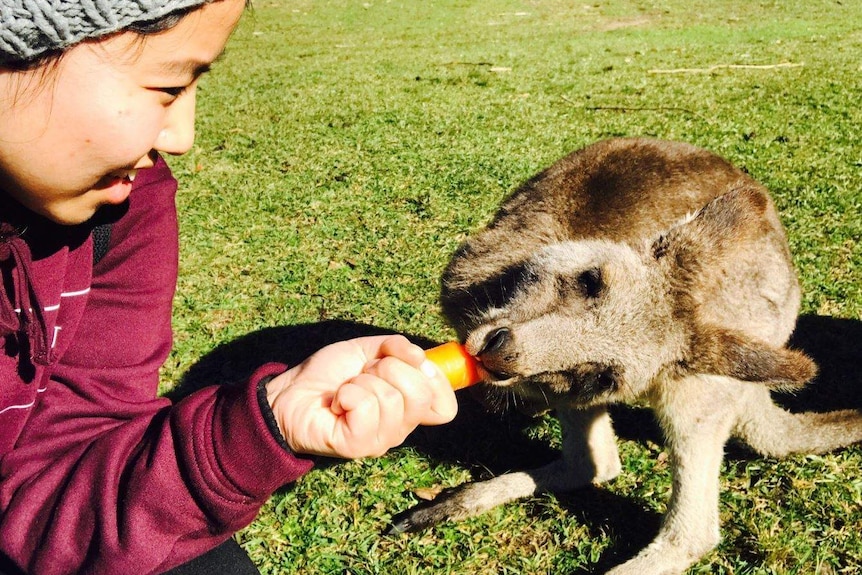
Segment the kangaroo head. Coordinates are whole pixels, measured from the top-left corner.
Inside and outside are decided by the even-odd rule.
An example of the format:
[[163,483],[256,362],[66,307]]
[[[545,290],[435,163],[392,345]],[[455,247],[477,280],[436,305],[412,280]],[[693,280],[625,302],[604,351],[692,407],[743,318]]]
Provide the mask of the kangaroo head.
[[462,293],[443,295],[461,300],[461,306],[448,305],[447,310],[457,309],[459,316],[449,318],[471,353],[477,354],[492,383],[511,388],[519,395],[555,406],[564,403],[588,404],[633,399],[642,393],[662,368],[681,354],[685,336],[675,324],[674,311],[660,267],[627,245],[601,240],[563,242],[541,248],[529,259],[513,266]]
[[787,259],[783,233],[767,217],[771,206],[764,190],[754,188],[731,191],[677,224],[659,238],[637,246],[603,240],[564,241],[538,248],[530,257],[466,288],[443,289],[443,305],[450,321],[471,352],[479,356],[492,384],[513,390],[521,397],[555,406],[629,401],[647,392],[656,378],[706,372],[783,387],[801,385],[815,373],[813,363],[801,353],[782,348],[789,331],[779,337],[771,333],[771,323],[785,321],[776,314],[797,287]]

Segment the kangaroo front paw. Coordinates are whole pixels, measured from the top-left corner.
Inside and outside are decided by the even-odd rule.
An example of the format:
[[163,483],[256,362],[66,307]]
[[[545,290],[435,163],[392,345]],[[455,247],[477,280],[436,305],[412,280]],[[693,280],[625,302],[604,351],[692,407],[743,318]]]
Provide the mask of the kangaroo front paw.
[[592,483],[596,484],[610,481],[616,478],[622,471],[622,466],[618,454],[614,452],[603,458],[596,458],[595,465],[595,474],[592,479]]
[[537,482],[531,473],[546,474],[534,471],[505,474],[486,481],[468,484],[445,490],[432,501],[420,504],[395,516],[388,533],[415,532],[445,521],[461,520],[484,512],[505,503],[534,494],[537,490]]
[[462,486],[442,491],[434,500],[421,503],[396,515],[386,534],[394,534],[420,531],[442,522],[461,519],[476,513],[478,511],[471,512],[471,507],[468,503],[469,496],[465,492],[469,486]]

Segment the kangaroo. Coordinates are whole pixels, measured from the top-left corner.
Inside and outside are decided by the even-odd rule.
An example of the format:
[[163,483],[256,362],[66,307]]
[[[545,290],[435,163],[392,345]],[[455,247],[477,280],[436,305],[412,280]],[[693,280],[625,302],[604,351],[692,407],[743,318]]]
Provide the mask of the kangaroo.
[[636,138],[619,138],[602,141],[570,154],[523,184],[505,201],[488,226],[458,247],[442,277],[441,304],[443,313],[471,354],[481,361],[489,404],[511,401],[535,411],[553,409],[562,424],[563,446],[560,459],[535,470],[511,473],[448,490],[429,505],[416,507],[397,516],[392,531],[415,531],[445,520],[461,519],[540,491],[563,491],[614,479],[622,469],[607,405],[620,402],[651,406],[663,431],[673,477],[672,494],[657,537],[633,558],[608,572],[614,575],[680,574],[719,543],[719,476],[725,442],[735,436],[761,454],[776,457],[798,452],[824,452],[862,440],[862,415],[855,411],[792,414],[773,403],[770,391],[799,389],[817,374],[813,360],[785,345],[794,328],[800,303],[800,289],[783,227],[766,188],[716,154],[684,143]]

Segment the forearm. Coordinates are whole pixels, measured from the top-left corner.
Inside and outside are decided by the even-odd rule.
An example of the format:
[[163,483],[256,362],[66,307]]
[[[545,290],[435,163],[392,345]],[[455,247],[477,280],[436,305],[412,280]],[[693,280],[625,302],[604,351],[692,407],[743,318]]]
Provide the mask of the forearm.
[[[267,366],[245,385],[234,387],[211,387],[198,391],[173,406],[159,399],[135,407],[135,415],[126,420],[101,418],[81,407],[76,418],[68,422],[47,410],[40,412],[18,449],[9,454],[0,465],[2,476],[0,530],[3,552],[32,572],[50,574],[79,569],[102,573],[157,572],[183,562],[213,546],[250,522],[266,499],[276,488],[297,478],[310,469],[311,462],[294,457],[273,439],[256,401],[257,380],[276,366]],[[55,388],[57,401],[74,401],[72,395]]]

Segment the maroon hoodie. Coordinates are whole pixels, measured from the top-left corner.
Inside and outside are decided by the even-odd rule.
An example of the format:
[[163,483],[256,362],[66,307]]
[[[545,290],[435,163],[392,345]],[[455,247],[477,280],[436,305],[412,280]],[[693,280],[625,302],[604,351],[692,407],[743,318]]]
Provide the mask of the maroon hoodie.
[[27,572],[48,575],[64,573],[159,573],[201,554],[251,522],[270,493],[301,476],[312,464],[286,451],[270,432],[256,396],[259,380],[286,368],[275,364],[264,365],[245,386],[204,388],[173,404],[157,395],[159,369],[171,349],[171,307],[176,284],[178,238],[174,199],[177,183],[161,158],[155,167],[138,173],[126,212],[112,225],[109,251],[94,267],[91,226],[59,226],[18,207],[0,192],[0,470],[0,551]]

